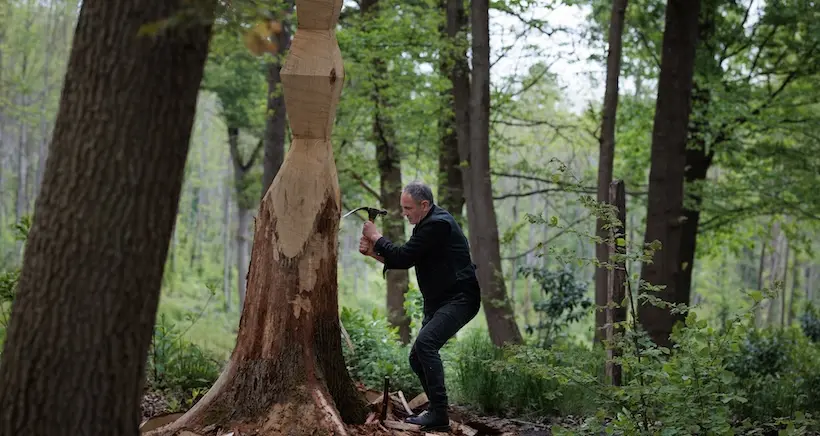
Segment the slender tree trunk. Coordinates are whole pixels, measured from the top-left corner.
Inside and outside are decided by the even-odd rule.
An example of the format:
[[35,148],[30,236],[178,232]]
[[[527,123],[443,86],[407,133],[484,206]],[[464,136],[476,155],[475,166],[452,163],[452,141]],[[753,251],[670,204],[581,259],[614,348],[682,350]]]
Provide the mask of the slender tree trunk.
[[791,252],[791,242],[786,235],[784,235],[786,251],[782,271],[782,286],[783,286],[781,295],[779,299],[780,301],[780,322],[781,328],[785,327],[786,317],[786,312],[788,292],[789,287],[788,284],[788,280],[789,264]]
[[[689,295],[679,292],[679,282],[683,267],[680,256],[683,210],[683,192],[685,165],[685,152],[689,119],[695,55],[697,43],[700,0],[667,0],[662,56],[652,142],[649,193],[645,239],[647,243],[658,240],[662,245],[662,249],[654,254],[653,263],[645,264],[642,270],[642,280],[654,286],[665,285],[665,289],[653,294],[662,300],[673,303],[689,304]],[[654,342],[660,345],[669,345],[669,336],[675,323],[684,317],[680,314],[672,314],[669,309],[649,304],[641,304],[639,313],[641,321]]]
[[232,296],[230,289],[231,267],[230,268],[231,256],[231,192],[230,179],[226,176],[224,184],[223,223],[223,291],[225,302],[224,308],[226,313],[231,311]]
[[[598,203],[608,203],[610,186],[613,176],[615,145],[616,119],[619,94],[619,82],[621,66],[622,37],[626,11],[628,0],[613,0],[610,22],[609,35],[609,48],[607,60],[607,74],[602,118],[599,154],[597,197]],[[596,312],[596,327],[593,341],[597,343],[605,338],[606,311],[602,309],[607,305],[608,284],[608,269],[600,267],[595,269],[596,290],[595,294]],[[609,247],[605,244],[596,244],[596,256],[599,262],[606,263],[609,259]],[[597,235],[603,239],[607,238],[610,230],[602,228],[605,223],[599,218],[596,223]]]
[[[767,241],[761,238],[761,246],[758,270],[757,279],[757,289],[762,291],[764,286],[764,282],[763,282],[765,266],[766,249]],[[754,315],[754,325],[757,327],[761,327],[762,323],[762,315],[761,317],[762,306],[758,306],[758,310],[755,310]]]
[[[380,177],[380,198],[382,206],[389,214],[383,218],[383,233],[389,239],[397,243],[403,243],[405,239],[404,221],[400,203],[402,187],[401,157],[393,120],[389,112],[393,105],[387,96],[388,92],[389,77],[385,60],[375,55],[372,60],[371,80],[373,84],[371,99],[374,105],[374,117],[372,127],[372,138],[376,145],[376,154]],[[386,302],[389,322],[398,329],[401,342],[407,344],[410,340],[410,320],[407,316],[404,303],[409,284],[409,272],[405,270],[388,270],[386,279],[387,283]],[[365,19],[365,25],[378,19],[380,5],[377,0],[366,0],[361,3],[361,12]]]
[[228,126],[228,139],[234,170],[234,181],[236,197],[237,211],[236,245],[237,275],[237,286],[239,298],[239,307],[243,308],[244,304],[247,285],[247,277],[249,265],[250,248],[250,238],[249,234],[252,211],[255,203],[255,197],[251,197],[248,191],[248,175],[256,160],[265,142],[260,140],[247,162],[242,158],[239,148],[239,131],[238,127]]
[[478,267],[477,272],[481,290],[484,311],[491,340],[496,345],[522,343],[522,338],[506,290],[501,264],[498,227],[492,196],[489,151],[490,71],[489,10],[489,0],[473,0],[471,4],[472,60],[472,77],[470,97],[470,133],[468,203],[469,237],[473,254]]
[[465,48],[468,23],[462,0],[440,0],[440,5],[446,18],[444,25],[439,29],[445,42],[440,58],[440,76],[449,78],[450,86],[442,92],[442,102],[439,129],[439,182],[438,203],[452,214],[457,221],[464,227],[463,209],[465,204],[464,181],[460,165],[459,128],[466,128],[458,125],[460,117],[463,124],[467,122],[467,114],[459,113],[459,109],[464,110],[456,105],[456,86],[461,87],[462,92],[469,93],[469,82],[465,75],[469,73],[469,68],[466,64]]
[[314,0],[299,10],[298,27],[281,73],[289,121],[294,138],[277,176],[261,201],[257,217],[246,304],[242,308],[238,337],[229,362],[216,383],[194,407],[167,427],[149,434],[179,435],[184,428],[202,434],[204,428],[242,429],[243,434],[305,435],[310,434],[347,434],[344,422],[363,423],[366,417],[365,402],[354,386],[343,359],[338,309],[337,260],[341,196],[330,137],[344,80],[344,69],[335,33],[341,3],[333,0]]
[[261,196],[265,195],[283,162],[285,153],[285,135],[287,127],[287,114],[282,89],[280,72],[284,58],[282,53],[286,53],[290,45],[292,35],[290,15],[293,11],[293,0],[285,0],[282,23],[282,31],[278,36],[279,55],[267,65],[267,81],[268,89],[267,108],[268,112],[264,142],[264,151],[263,174]]
[[0,434],[42,436],[58,434],[96,434],[137,435],[146,357],[153,330],[163,271],[179,198],[200,81],[208,47],[210,27],[198,24],[172,29],[155,36],[137,37],[141,26],[179,13],[180,1],[123,0],[119,1],[85,0],[82,6],[67,70],[41,193],[36,202],[34,218],[0,368]]

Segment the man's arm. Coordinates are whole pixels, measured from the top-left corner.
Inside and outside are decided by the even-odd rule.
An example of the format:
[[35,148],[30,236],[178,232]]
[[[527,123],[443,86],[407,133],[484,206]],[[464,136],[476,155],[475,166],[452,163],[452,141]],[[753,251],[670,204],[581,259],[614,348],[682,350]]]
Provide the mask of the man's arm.
[[387,269],[408,269],[414,266],[418,260],[422,258],[432,249],[440,245],[441,242],[445,240],[450,230],[449,223],[437,221],[425,225],[417,230],[404,245],[398,245],[393,243],[383,236],[376,240],[374,246],[375,255],[383,257],[382,261]]

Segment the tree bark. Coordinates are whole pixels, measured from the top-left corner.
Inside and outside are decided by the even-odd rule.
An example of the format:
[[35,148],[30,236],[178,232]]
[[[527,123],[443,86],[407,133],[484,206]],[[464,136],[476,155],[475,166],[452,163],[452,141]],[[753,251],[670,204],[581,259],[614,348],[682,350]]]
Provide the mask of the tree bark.
[[[463,106],[468,109],[469,89],[469,69],[465,52],[468,21],[462,0],[440,0],[440,6],[444,11],[446,18],[444,25],[440,30],[446,42],[441,54],[440,67],[440,76],[449,78],[450,86],[442,92],[442,102],[439,129],[440,133],[439,152],[439,182],[438,203],[450,212],[459,223],[464,226],[463,208],[465,203],[464,182],[460,165],[459,128],[466,128],[467,117],[465,113],[459,114],[459,109],[464,110],[456,104],[457,87],[467,92],[467,102]],[[462,126],[458,125],[461,120]]]
[[469,238],[475,260],[478,267],[477,274],[481,289],[483,307],[491,340],[496,345],[522,343],[522,338],[506,291],[501,263],[497,220],[493,202],[490,170],[489,147],[490,73],[489,16],[489,0],[473,0],[471,4],[472,60],[472,78],[470,98],[470,139],[468,203]]
[[285,141],[287,113],[282,89],[280,72],[283,60],[282,53],[286,53],[290,45],[292,36],[291,23],[289,18],[292,13],[294,4],[292,0],[287,0],[283,11],[282,30],[278,35],[278,45],[280,53],[267,65],[267,83],[268,87],[266,127],[264,141],[264,150],[263,173],[261,195],[263,199],[281,166],[285,155]]
[[[601,203],[608,203],[613,174],[617,109],[619,94],[619,80],[621,67],[622,37],[626,11],[628,0],[613,0],[612,5],[609,33],[609,48],[607,60],[607,71],[605,92],[602,116],[598,171],[597,201]],[[595,296],[596,309],[594,342],[601,342],[605,337],[606,312],[602,309],[607,305],[608,285],[608,268],[600,267],[595,270],[596,291]],[[599,262],[606,263],[609,259],[609,247],[605,244],[596,244],[596,256]],[[603,228],[605,223],[599,218],[596,223],[597,235],[605,240],[609,235],[609,230]]]
[[[389,82],[387,67],[383,58],[377,55],[372,58],[371,79],[373,87],[371,98],[374,108],[374,115],[372,127],[372,136],[376,146],[376,154],[380,177],[380,198],[382,206],[389,214],[383,218],[383,234],[390,240],[400,244],[405,241],[404,221],[400,202],[402,189],[401,155],[392,118],[389,112],[392,106],[385,92]],[[410,320],[404,307],[405,298],[409,285],[409,270],[389,270],[386,275],[387,288],[386,301],[389,323],[398,328],[400,341],[406,345],[410,340]],[[380,5],[377,0],[366,0],[361,2],[361,12],[365,19],[365,25],[378,17]]]
[[298,26],[281,73],[285,99],[294,139],[276,178],[262,200],[258,211],[248,282],[247,300],[242,312],[236,344],[228,364],[215,384],[196,405],[176,421],[150,434],[176,434],[184,428],[198,433],[208,426],[237,430],[242,433],[303,435],[312,434],[346,434],[345,423],[363,423],[366,412],[365,402],[354,386],[343,360],[338,312],[337,255],[341,199],[331,137],[334,118],[344,80],[344,68],[334,29],[342,3],[332,0],[313,0],[299,9]]
[[[695,52],[697,43],[700,0],[668,0],[667,4],[662,55],[652,141],[649,193],[645,239],[647,243],[657,240],[661,242],[663,248],[654,254],[653,261],[642,268],[641,279],[651,285],[664,285],[665,289],[652,293],[663,301],[689,304],[678,291],[682,268],[680,250],[683,222],[683,189],[687,132],[691,109],[690,103],[693,79]],[[656,306],[647,302],[640,305],[640,320],[654,342],[665,346],[669,345],[669,336],[675,323],[683,319],[684,315],[671,313],[669,308]]]
[[141,25],[170,17],[183,7],[180,1],[123,0],[119,1],[86,0],[82,3],[40,193],[27,246],[17,294],[0,367],[0,434],[52,435],[57,434],[89,435],[94,434],[137,435],[146,357],[153,330],[165,260],[176,215],[200,82],[208,48],[210,25],[197,24],[170,28],[154,36],[138,36]]

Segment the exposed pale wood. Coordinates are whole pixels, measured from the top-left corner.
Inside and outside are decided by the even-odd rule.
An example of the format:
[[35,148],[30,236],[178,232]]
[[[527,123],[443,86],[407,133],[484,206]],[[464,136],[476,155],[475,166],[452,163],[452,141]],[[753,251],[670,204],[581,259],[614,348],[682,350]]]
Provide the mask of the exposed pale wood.
[[337,259],[341,196],[330,136],[344,78],[342,61],[335,33],[335,20],[341,7],[340,0],[296,0],[297,27],[285,62],[281,70],[284,98],[293,138],[281,167],[260,203],[256,219],[247,290],[247,299],[242,311],[236,345],[227,366],[213,387],[189,412],[161,433],[170,436],[175,429],[200,430],[214,424],[233,429],[240,425],[247,434],[348,434],[345,423],[363,424],[367,417],[366,403],[352,381],[344,363],[338,312]]
[[393,429],[407,431],[414,431],[419,432],[422,428],[418,425],[407,423],[391,420],[386,420],[382,422],[383,426]]
[[412,415],[413,413],[412,409],[409,406],[402,391],[398,391],[398,396],[404,408],[408,415]]
[[409,407],[413,410],[415,410],[420,407],[429,402],[429,401],[426,394],[425,393],[421,393],[410,401],[409,403]]
[[141,424],[139,428],[140,432],[144,433],[162,426],[174,421],[183,415],[183,413],[170,413],[153,417],[148,419]]

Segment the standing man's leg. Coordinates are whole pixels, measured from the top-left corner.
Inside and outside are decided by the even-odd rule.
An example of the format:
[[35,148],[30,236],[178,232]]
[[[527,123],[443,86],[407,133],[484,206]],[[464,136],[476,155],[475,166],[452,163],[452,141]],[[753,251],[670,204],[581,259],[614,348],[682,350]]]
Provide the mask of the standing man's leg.
[[[422,364],[418,357],[416,349],[416,343],[415,341],[411,348],[409,356],[409,363],[411,368],[418,378],[425,394],[428,395],[428,401],[429,397],[428,387]],[[429,321],[430,317],[425,315],[422,321],[421,327],[422,329],[426,326]]]
[[421,364],[427,386],[427,393],[430,404],[428,408],[428,413],[423,416],[408,418],[408,422],[421,425],[423,429],[437,429],[449,426],[449,419],[447,411],[448,401],[444,377],[444,371],[439,352],[446,342],[452,337],[478,313],[480,301],[465,297],[460,297],[440,307],[421,330],[413,346],[418,360]]

